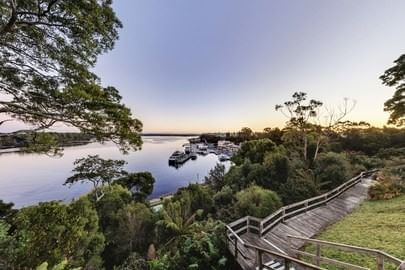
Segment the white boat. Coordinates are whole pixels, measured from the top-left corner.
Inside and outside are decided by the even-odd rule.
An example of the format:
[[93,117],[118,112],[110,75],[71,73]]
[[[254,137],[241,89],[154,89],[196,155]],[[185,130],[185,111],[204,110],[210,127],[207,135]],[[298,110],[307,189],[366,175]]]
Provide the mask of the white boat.
[[230,156],[229,156],[225,154],[220,154],[218,157],[221,162],[230,160]]

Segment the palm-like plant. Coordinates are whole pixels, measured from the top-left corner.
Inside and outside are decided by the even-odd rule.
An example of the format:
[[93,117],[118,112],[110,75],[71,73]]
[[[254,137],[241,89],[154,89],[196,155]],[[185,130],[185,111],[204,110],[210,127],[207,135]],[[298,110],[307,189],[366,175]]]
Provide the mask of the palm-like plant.
[[157,225],[167,230],[171,236],[165,245],[167,246],[170,244],[177,244],[181,238],[194,232],[194,228],[195,226],[194,222],[198,216],[202,215],[202,210],[198,210],[192,214],[191,207],[191,202],[190,198],[186,197],[179,201],[170,202],[165,205],[162,211],[162,219],[157,222]]

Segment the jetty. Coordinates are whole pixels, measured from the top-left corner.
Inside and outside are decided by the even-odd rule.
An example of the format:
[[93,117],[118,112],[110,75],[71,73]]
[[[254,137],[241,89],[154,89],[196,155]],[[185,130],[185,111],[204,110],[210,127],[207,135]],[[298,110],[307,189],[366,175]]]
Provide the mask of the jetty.
[[[247,216],[230,223],[226,227],[227,246],[241,268],[245,270],[252,269],[288,270],[313,269],[321,269],[321,263],[326,263],[346,269],[363,270],[367,268],[325,257],[321,255],[321,247],[334,248],[351,252],[366,254],[375,258],[377,270],[384,270],[384,262],[393,265],[398,269],[405,269],[405,264],[402,260],[381,251],[336,243],[310,239],[330,225],[342,218],[352,211],[367,198],[368,188],[374,181],[370,178],[377,170],[372,170],[360,174],[327,193],[299,202],[285,206],[263,219]],[[315,244],[317,253],[313,254],[300,250],[305,244]],[[301,257],[309,258],[312,263],[301,260]]]

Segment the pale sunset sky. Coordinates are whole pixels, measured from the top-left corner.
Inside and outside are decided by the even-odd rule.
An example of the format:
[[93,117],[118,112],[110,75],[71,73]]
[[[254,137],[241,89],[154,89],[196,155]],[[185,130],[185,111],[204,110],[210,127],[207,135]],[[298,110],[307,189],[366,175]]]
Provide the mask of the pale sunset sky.
[[355,121],[364,120],[378,126],[385,125],[389,115],[383,111],[383,104],[395,91],[382,85],[379,77],[405,50],[405,0],[251,0],[173,0],[167,1],[145,0],[124,1],[116,0],[113,7],[124,26],[113,51],[101,56],[94,70],[104,85],[113,85],[119,89],[124,98],[124,103],[131,107],[135,116],[144,122],[144,132],[181,132],[236,131],[245,126],[259,131],[266,127],[282,127],[287,119],[274,109],[275,105],[287,100],[296,91],[307,92],[310,98],[318,99],[329,105],[338,104],[346,97],[358,101],[355,109],[347,119]]

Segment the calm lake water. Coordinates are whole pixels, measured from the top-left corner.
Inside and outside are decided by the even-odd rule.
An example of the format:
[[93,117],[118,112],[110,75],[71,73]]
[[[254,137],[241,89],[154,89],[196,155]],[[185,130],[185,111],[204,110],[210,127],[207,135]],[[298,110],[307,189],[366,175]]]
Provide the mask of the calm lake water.
[[[66,147],[62,157],[49,157],[45,155],[33,154],[9,153],[0,155],[0,199],[7,202],[13,202],[17,208],[30,205],[43,201],[58,200],[69,201],[74,198],[90,191],[92,186],[86,183],[78,183],[70,187],[63,185],[64,181],[72,174],[73,162],[78,158],[98,154],[101,158],[123,159],[127,161],[126,170],[131,172],[150,171],[156,179],[152,198],[171,192],[192,182],[201,182],[208,173],[219,161],[217,155],[198,156],[197,160],[190,160],[178,169],[168,166],[168,157],[176,150],[182,150],[182,145],[188,142],[186,137],[168,137],[152,136],[143,138],[144,143],[141,151],[133,152],[127,155],[121,154],[116,146],[112,144],[101,145],[95,142],[84,146]],[[225,166],[229,168],[230,164],[226,161]]]

